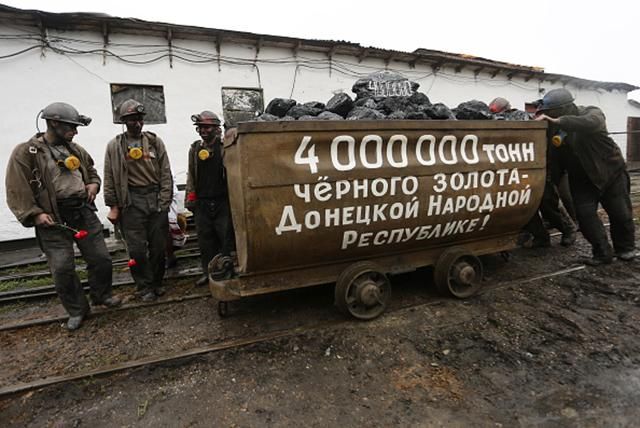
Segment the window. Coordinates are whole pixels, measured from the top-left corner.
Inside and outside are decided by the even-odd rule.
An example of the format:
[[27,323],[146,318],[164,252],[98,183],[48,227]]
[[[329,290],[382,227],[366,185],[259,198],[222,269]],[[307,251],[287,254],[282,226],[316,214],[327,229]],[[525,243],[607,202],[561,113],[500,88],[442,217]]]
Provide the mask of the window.
[[260,88],[222,87],[222,101],[224,122],[226,126],[234,126],[239,122],[250,120],[261,114],[264,109],[263,90]]
[[113,123],[120,123],[119,116],[119,107],[126,99],[133,99],[142,103],[145,107],[145,123],[152,124],[157,124],[166,123],[165,102],[163,87],[158,85],[149,85],[117,84],[113,83],[110,85],[113,117]]

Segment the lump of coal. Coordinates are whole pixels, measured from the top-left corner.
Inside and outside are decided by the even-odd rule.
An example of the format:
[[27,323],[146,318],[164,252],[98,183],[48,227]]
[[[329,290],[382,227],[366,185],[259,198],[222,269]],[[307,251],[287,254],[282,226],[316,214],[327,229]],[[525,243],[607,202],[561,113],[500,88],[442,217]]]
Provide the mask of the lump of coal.
[[276,121],[280,119],[279,117],[272,114],[266,113],[264,113],[254,119],[256,121]]
[[349,95],[345,93],[338,93],[329,100],[326,105],[326,110],[337,114],[345,118],[349,112],[353,107],[353,101]]
[[266,113],[280,117],[283,117],[292,107],[296,105],[296,101],[292,99],[275,98],[270,101],[265,110],[265,114]]
[[313,115],[303,115],[296,120],[301,121],[317,120],[317,116]]
[[443,120],[456,119],[456,118],[450,109],[445,105],[441,103],[437,103],[430,106],[423,108],[424,113],[430,118],[436,120]]
[[419,92],[414,92],[409,98],[409,103],[413,105],[420,106],[430,106],[431,104],[430,100],[426,94]]
[[406,115],[406,119],[411,120],[429,120],[429,116],[423,111],[417,111],[413,112],[408,112]]
[[325,111],[316,116],[316,119],[321,120],[343,120],[345,119],[341,116],[337,114],[333,113],[329,111]]
[[312,116],[316,116],[322,112],[322,109],[311,107],[304,105],[297,104],[289,109],[286,113],[287,115],[292,117],[298,119],[305,115]]
[[386,116],[377,110],[372,109],[365,107],[356,107],[350,111],[347,117],[347,120],[378,120],[385,119]]
[[409,104],[409,97],[388,97],[378,103],[376,109],[386,114],[390,114],[395,111],[402,111],[406,110]]
[[377,103],[374,98],[361,98],[354,102],[355,107],[365,107],[373,109],[377,109]]
[[394,112],[393,112],[386,117],[386,119],[391,120],[402,120],[406,118],[406,113],[402,111],[396,111]]
[[475,100],[464,102],[458,105],[458,107],[453,110],[456,118],[460,120],[488,120],[492,118],[492,115],[487,104],[481,101]]
[[520,110],[514,109],[508,110],[504,112],[494,115],[494,120],[499,120],[518,121],[531,120],[531,114]]
[[312,102],[307,102],[303,104],[303,105],[307,107],[316,109],[325,110],[326,107],[325,104],[317,101],[310,101]]

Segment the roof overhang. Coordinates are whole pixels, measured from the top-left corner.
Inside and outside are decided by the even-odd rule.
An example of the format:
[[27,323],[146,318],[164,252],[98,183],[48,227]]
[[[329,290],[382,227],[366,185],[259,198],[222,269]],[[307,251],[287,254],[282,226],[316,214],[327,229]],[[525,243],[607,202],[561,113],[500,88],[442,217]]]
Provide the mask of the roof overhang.
[[408,63],[412,67],[421,64],[429,66],[435,71],[443,67],[451,67],[457,72],[466,69],[471,70],[477,75],[482,72],[492,76],[503,75],[509,79],[516,77],[528,81],[533,79],[553,83],[571,84],[581,88],[629,92],[640,88],[626,83],[588,80],[567,75],[546,73],[543,68],[518,65],[467,55],[424,49],[417,49],[413,52],[407,52],[368,47],[345,41],[305,39],[253,33],[148,21],[132,18],[113,17],[105,14],[80,12],[66,13],[54,13],[35,10],[27,10],[15,8],[0,4],[0,22],[9,22],[13,25],[29,26],[68,31],[88,31],[103,34],[133,34],[164,38],[194,40],[208,41],[215,40],[217,47],[222,42],[255,45],[259,48],[268,46],[292,49],[295,55],[300,51],[322,52],[330,56],[339,55],[352,56],[361,62],[366,58],[382,59],[387,65],[392,61]]

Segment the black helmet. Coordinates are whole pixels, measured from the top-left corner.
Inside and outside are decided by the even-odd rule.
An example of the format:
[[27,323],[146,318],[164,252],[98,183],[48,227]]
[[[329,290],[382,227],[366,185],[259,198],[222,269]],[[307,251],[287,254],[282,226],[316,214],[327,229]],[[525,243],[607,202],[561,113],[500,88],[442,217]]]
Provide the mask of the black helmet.
[[76,109],[69,104],[62,102],[55,102],[45,107],[41,112],[41,117],[46,120],[52,120],[82,126],[86,126],[90,124],[92,120],[91,118],[83,115],[80,115]]
[[144,105],[141,103],[133,99],[128,99],[121,104],[119,108],[119,116],[121,123],[125,117],[135,115],[144,115],[146,114]]
[[545,94],[540,105],[538,107],[538,111],[550,110],[567,106],[573,103],[574,99],[570,92],[563,88],[557,88],[559,89],[554,89]]
[[191,120],[193,121],[195,126],[202,125],[209,125],[220,126],[221,122],[218,116],[214,113],[210,111],[205,110],[199,114],[195,114],[191,116]]

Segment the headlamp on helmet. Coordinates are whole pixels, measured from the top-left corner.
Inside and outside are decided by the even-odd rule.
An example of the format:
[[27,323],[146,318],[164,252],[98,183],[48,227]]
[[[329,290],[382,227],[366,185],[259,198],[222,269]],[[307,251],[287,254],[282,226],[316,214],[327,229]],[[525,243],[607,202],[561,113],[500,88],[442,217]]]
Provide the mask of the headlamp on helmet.
[[126,122],[129,116],[140,115],[144,115],[146,114],[144,105],[141,103],[133,99],[128,99],[121,104],[119,108],[119,118],[122,123]]
[[87,126],[92,122],[92,118],[84,115],[79,115],[78,120],[82,126]]
[[191,115],[191,119],[195,126],[220,126],[221,122],[219,118],[216,114],[211,111],[205,110],[198,114]]
[[91,118],[84,115],[80,115],[76,109],[70,104],[62,102],[56,102],[51,104],[50,104],[40,111],[39,114],[43,119],[65,123],[78,126],[88,126],[91,122]]

